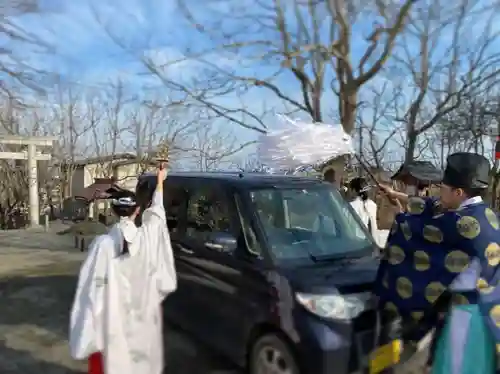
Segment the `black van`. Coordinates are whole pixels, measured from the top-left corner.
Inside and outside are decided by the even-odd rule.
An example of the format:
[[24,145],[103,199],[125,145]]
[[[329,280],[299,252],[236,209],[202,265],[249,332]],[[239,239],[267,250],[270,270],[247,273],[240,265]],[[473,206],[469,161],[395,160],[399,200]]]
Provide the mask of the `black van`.
[[[351,208],[334,187],[317,179],[254,173],[170,173],[165,186],[165,204],[178,275],[178,290],[167,299],[164,306],[167,318],[240,365],[248,367],[250,374],[312,374],[383,373],[399,359],[401,342],[397,337],[397,326],[376,311],[371,291],[379,263],[374,254],[376,245]],[[155,189],[156,175],[142,175],[138,183],[138,189]]]

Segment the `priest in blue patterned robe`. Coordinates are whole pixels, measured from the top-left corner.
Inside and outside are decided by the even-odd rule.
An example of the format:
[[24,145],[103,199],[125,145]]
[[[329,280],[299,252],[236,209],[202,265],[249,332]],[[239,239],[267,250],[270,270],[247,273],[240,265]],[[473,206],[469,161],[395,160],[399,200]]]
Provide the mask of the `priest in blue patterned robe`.
[[[411,319],[417,323],[434,312],[436,301],[446,292],[451,293],[452,305],[447,315],[444,329],[437,344],[432,370],[432,374],[491,374],[496,372],[496,351],[500,344],[500,240],[499,218],[482,200],[482,195],[487,191],[490,167],[487,159],[477,154],[467,153],[456,153],[448,157],[441,188],[440,200],[423,197],[409,197],[385,187],[385,191],[390,197],[399,199],[407,203],[407,211],[397,216],[389,236],[376,287],[382,308],[388,309],[398,314],[405,320]],[[419,332],[423,335],[429,331],[422,327]]]

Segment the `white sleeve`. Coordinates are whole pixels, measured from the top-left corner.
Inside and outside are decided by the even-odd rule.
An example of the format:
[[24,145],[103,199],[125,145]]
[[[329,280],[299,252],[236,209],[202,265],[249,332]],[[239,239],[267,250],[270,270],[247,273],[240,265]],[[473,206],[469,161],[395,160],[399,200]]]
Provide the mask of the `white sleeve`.
[[163,191],[155,190],[154,194],[153,195],[151,207],[159,207],[163,208]]
[[166,225],[160,236],[162,239],[159,246],[157,267],[157,290],[163,298],[177,289],[177,278],[174,257],[169,232]]
[[370,217],[372,234],[377,244],[381,247],[385,247],[387,241],[388,231],[386,230],[379,230],[377,223],[377,212],[378,208],[375,202],[371,200],[369,200],[367,205],[369,217]]
[[371,222],[372,230],[374,233],[378,232],[377,219],[377,212],[378,208],[375,202],[371,200],[369,200],[368,206],[369,214]]
[[154,218],[155,214],[150,212],[150,219],[140,228],[141,232],[141,248],[145,248],[145,254],[148,258],[148,266],[152,271],[157,290],[161,298],[174,291],[177,287],[177,279],[173,252],[168,228],[166,222],[162,221],[158,217]]
[[163,199],[163,191],[155,190],[153,197],[151,206],[144,211],[142,217],[142,227],[150,225],[155,225],[159,223],[166,225],[166,213],[164,208]]
[[164,198],[163,191],[156,190],[153,196],[151,207],[145,210],[143,214],[143,221],[140,230],[142,231],[143,237],[149,248],[148,249],[152,263],[150,264],[154,269],[157,289],[161,297],[164,297],[175,290],[177,287],[177,279],[174,258],[172,248],[163,201]]
[[361,218],[362,217],[360,213],[358,201],[356,200],[352,201],[351,200],[350,204],[353,209],[357,215]]
[[108,235],[102,235],[94,239],[90,244],[88,255],[83,264],[80,270],[76,291],[70,314],[69,339],[70,349],[71,356],[75,359],[85,359],[93,353],[101,351],[103,343],[100,338],[101,334],[98,330],[101,326],[102,316],[104,301],[104,288],[107,282],[107,272],[108,258],[109,254],[104,252],[113,249],[108,247],[113,244]]

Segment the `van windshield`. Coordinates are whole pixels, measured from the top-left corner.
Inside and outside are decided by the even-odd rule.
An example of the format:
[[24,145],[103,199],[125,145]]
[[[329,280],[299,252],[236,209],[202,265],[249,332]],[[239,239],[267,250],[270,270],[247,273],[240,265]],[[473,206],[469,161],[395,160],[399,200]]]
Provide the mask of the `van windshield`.
[[259,189],[250,191],[250,200],[260,220],[273,255],[277,262],[313,262],[363,256],[370,252],[374,245],[373,240],[350,206],[333,187],[325,185],[316,185],[311,187]]

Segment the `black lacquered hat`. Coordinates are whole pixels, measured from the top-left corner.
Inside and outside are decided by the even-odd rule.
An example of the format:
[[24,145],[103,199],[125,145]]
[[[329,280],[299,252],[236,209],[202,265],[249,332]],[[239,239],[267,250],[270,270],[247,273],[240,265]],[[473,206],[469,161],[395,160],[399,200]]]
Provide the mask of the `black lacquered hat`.
[[362,192],[366,192],[371,189],[371,187],[367,182],[365,178],[359,177],[354,177],[349,183],[349,187],[355,191],[359,193]]
[[490,163],[484,156],[475,153],[459,152],[451,155],[447,158],[447,163],[443,178],[442,183],[455,188],[465,188],[482,189],[487,188],[489,183]]

